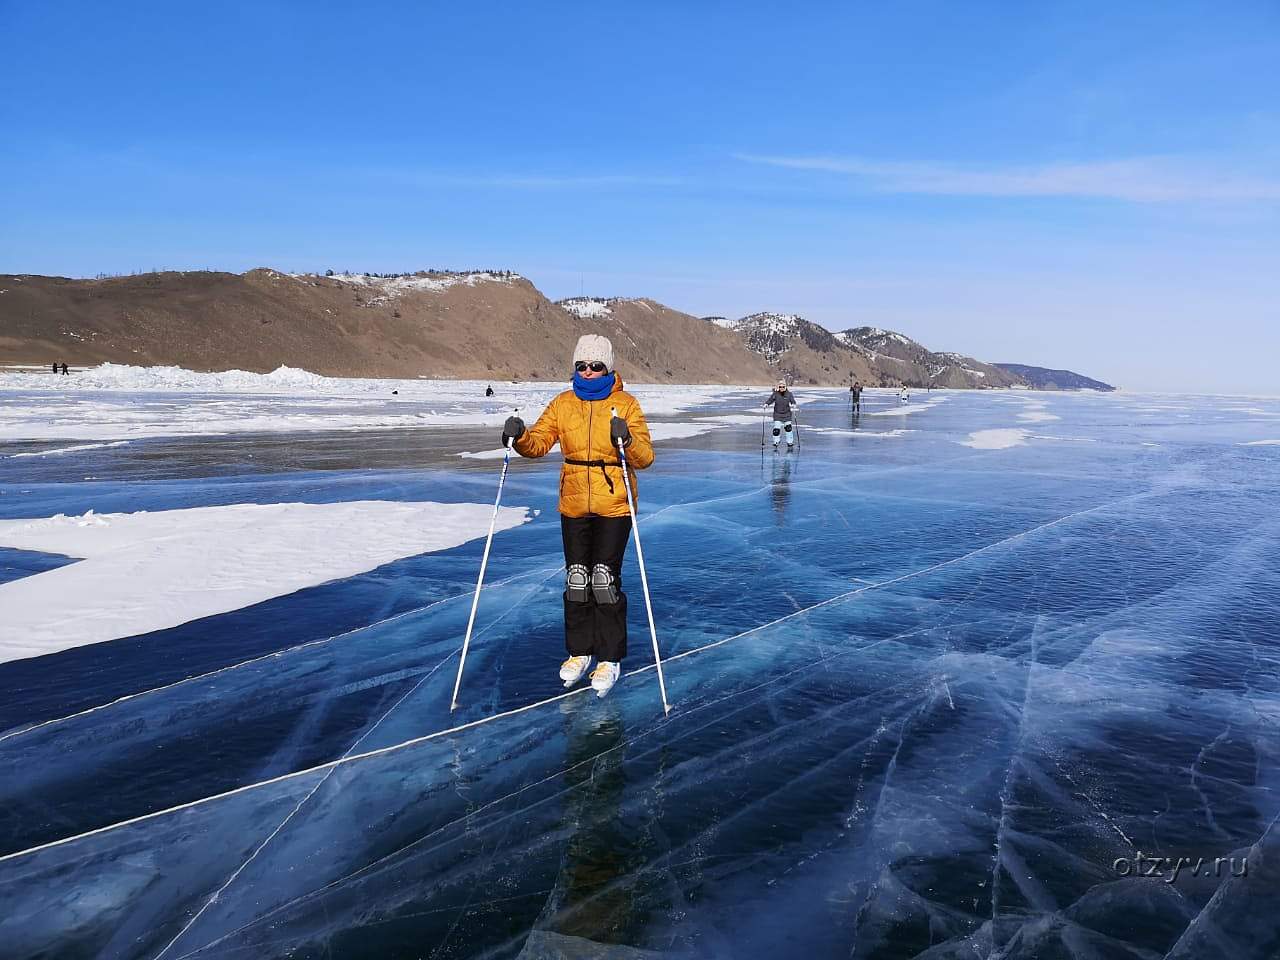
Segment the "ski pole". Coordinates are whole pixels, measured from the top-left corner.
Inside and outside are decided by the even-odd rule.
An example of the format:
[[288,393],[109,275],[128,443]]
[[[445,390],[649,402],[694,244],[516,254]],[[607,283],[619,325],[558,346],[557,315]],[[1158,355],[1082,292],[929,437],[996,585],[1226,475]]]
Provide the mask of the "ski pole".
[[[636,541],[638,559],[655,661],[656,670],[660,688],[660,693],[665,715],[669,714],[670,708],[667,698],[649,591],[638,524],[623,442],[619,440],[617,444],[628,505]],[[617,417],[616,407],[611,407],[611,417]]]
[[765,448],[765,442],[766,423],[767,419],[765,410],[762,410],[761,431],[760,449],[761,451],[761,462],[763,467]]
[[[460,662],[451,701],[451,712],[457,708],[457,700],[477,609],[478,603],[496,523],[503,486],[507,475],[513,440],[509,437],[504,449],[503,463],[491,521],[482,556],[481,564],[463,643]],[[519,413],[518,408],[512,412]]]

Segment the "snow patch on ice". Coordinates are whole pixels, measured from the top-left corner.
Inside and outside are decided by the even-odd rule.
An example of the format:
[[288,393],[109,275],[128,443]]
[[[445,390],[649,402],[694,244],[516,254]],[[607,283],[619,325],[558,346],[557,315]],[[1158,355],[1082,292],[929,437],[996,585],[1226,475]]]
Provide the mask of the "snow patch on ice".
[[[0,662],[38,656],[75,647],[143,634],[242,608],[330,581],[358,575],[390,562],[422,553],[449,549],[486,534],[493,507],[488,504],[418,502],[358,501],[328,504],[246,504],[123,514],[97,514],[0,521],[0,546],[82,558],[77,562],[0,585],[0,606],[4,611],[5,628],[0,640]],[[497,515],[497,530],[509,530],[531,519],[526,507],[503,507]]]
[[948,398],[939,397],[927,402],[919,403],[904,403],[886,410],[869,412],[866,416],[898,416],[912,414],[926,411],[943,402]]
[[[699,421],[712,422],[727,425],[758,425],[764,415],[760,412],[753,413],[729,414],[707,417],[698,417]],[[798,398],[796,406],[800,405]]]
[[1024,411],[1018,414],[1018,419],[1027,422],[1042,422],[1062,419],[1058,416],[1047,412],[1047,405],[1044,401],[1024,402]]
[[39,457],[63,454],[88,450],[122,446],[130,441],[121,441],[112,442],[84,444],[39,451],[11,454],[9,458]]
[[680,423],[650,423],[649,427],[651,439],[656,442],[678,439],[684,439],[700,435],[722,427],[724,424],[698,420]]
[[1252,446],[1257,446],[1280,445],[1280,439],[1263,439],[1265,440],[1260,440],[1245,442],[1239,445]]
[[990,450],[1005,449],[1023,444],[1028,436],[1027,431],[1017,428],[1002,428],[976,431],[969,434],[969,439],[955,442],[975,449]]
[[806,434],[829,434],[845,436],[851,439],[862,438],[873,438],[880,439],[900,437],[910,433],[919,432],[913,429],[905,428],[897,428],[886,431],[855,430],[847,428],[841,428],[808,426],[801,429]]

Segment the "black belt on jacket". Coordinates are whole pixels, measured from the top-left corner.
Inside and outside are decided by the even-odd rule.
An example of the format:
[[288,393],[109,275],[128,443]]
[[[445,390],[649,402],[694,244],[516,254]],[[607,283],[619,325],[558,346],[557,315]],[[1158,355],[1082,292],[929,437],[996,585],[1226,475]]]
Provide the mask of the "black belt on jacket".
[[564,461],[567,464],[584,466],[589,468],[594,467],[600,467],[610,493],[614,492],[614,485],[605,468],[609,466],[622,468],[622,464],[620,460],[607,461],[602,459],[590,460],[579,460],[566,457]]

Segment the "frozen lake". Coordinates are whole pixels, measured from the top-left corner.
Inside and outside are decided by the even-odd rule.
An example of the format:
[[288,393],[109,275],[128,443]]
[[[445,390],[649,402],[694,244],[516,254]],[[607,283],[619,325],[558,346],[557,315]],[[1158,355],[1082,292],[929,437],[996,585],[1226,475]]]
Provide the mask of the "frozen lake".
[[709,390],[662,405],[656,465],[640,475],[641,525],[672,712],[662,717],[632,549],[623,572],[632,601],[629,672],[607,699],[560,689],[562,553],[556,511],[558,458],[513,462],[503,501],[513,510],[496,536],[457,712],[448,703],[500,464],[484,457],[505,409],[416,426],[434,400],[369,398],[323,399],[120,393],[51,395],[7,385],[0,400],[0,580],[0,868],[0,957],[582,957],[1273,958],[1280,955],[1280,407],[1278,399],[1001,392],[868,393],[855,420],[841,391],[803,391],[798,453],[762,453],[757,395]]

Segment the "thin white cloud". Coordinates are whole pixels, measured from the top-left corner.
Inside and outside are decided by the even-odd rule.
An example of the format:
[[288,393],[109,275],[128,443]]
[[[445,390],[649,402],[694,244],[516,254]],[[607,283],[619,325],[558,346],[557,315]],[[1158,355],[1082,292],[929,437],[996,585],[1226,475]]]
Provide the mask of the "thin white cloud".
[[1203,201],[1280,201],[1280,178],[1267,179],[1197,167],[1171,158],[1152,157],[1093,162],[1051,164],[1035,167],[974,168],[849,157],[739,155],[736,159],[774,167],[841,174],[860,179],[875,192],[964,196],[1101,198],[1144,203]]

